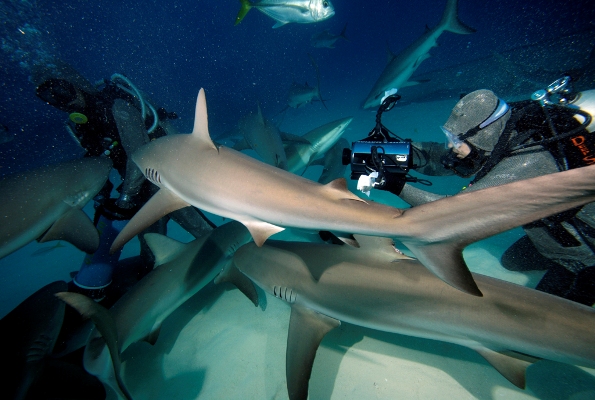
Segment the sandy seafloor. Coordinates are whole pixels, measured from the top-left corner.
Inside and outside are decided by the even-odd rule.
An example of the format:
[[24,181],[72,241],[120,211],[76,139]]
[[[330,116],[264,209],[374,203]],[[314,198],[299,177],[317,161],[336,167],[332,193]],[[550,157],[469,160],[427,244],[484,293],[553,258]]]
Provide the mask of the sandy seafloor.
[[[124,379],[135,399],[286,399],[285,368],[285,350],[290,308],[285,302],[267,295],[262,307],[257,308],[231,285],[210,285],[194,296],[165,320],[159,338],[154,346],[143,342],[132,345],[123,354]],[[325,337],[317,353],[310,382],[309,399],[595,399],[595,370],[547,361],[539,361],[528,369],[526,391],[519,390],[511,384],[474,351],[457,345],[376,331],[344,323]],[[53,247],[53,243],[39,244],[34,242],[1,260],[0,317],[4,315],[35,290],[54,280],[69,280],[69,272],[77,270],[84,255],[67,243],[40,256],[31,256],[36,249]],[[438,126],[445,121],[456,99],[437,102],[402,105],[385,114],[384,122],[394,132],[414,140],[443,140]],[[473,271],[532,287],[538,282],[543,272],[523,274],[506,271],[499,263],[501,253],[523,234],[519,228],[469,246],[464,252],[465,260]],[[308,109],[290,110],[282,125],[282,129],[298,135],[332,120],[352,114],[355,118],[345,136],[349,141],[363,138],[373,125],[374,113],[350,107],[347,113],[336,102],[328,112],[316,103]],[[433,179],[432,192],[455,194],[466,182],[458,178]],[[376,191],[371,198],[399,207],[406,205],[391,194]],[[188,241],[192,238],[173,223],[169,224],[169,235],[182,241]],[[122,258],[138,255],[138,242],[132,242],[125,247]],[[320,167],[314,167],[305,175],[315,180],[320,173]],[[292,232],[283,232],[273,238],[292,240]],[[225,222],[219,217],[212,217],[216,225]],[[90,214],[93,208],[89,205],[84,209]],[[355,183],[350,181],[350,189],[355,191]],[[394,313],[400,312],[396,304]]]

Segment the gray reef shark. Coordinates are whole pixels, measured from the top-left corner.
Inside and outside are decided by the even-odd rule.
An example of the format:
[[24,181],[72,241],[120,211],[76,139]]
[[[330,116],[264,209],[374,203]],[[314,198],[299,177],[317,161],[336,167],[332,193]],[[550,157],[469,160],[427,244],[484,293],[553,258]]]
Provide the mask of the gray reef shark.
[[340,138],[324,155],[324,157],[313,161],[311,165],[323,165],[323,170],[318,180],[319,183],[326,184],[336,179],[344,177],[345,173],[346,167],[342,162],[343,153],[343,149],[351,147],[349,143],[345,138]]
[[[250,113],[241,118],[238,124],[238,129],[243,135],[246,145],[253,149],[262,159],[266,163],[283,169],[287,169],[287,158],[280,131],[272,122],[267,120],[263,116],[260,106],[258,103],[256,113]],[[239,149],[246,146],[239,142],[238,147],[234,146],[234,149]]]
[[292,143],[286,146],[285,150],[287,157],[287,166],[286,170],[296,173],[301,170],[309,166],[313,160],[324,155],[341,137],[353,119],[351,116],[327,123],[306,133],[302,137],[306,143]]
[[0,180],[0,217],[2,221],[0,225],[0,258],[4,257],[36,239],[41,243],[53,240],[65,240],[85,252],[92,253],[99,247],[99,235],[91,220],[81,209],[97,194],[107,180],[112,164],[108,158],[84,158],[47,166],[7,176]]
[[252,2],[249,0],[240,0],[241,7],[236,18],[235,25],[239,24],[250,10],[250,9],[255,8],[277,21],[273,28],[277,28],[289,23],[313,23],[325,20],[333,16],[335,12],[330,0],[261,0],[257,2]]
[[120,354],[133,343],[144,339],[153,345],[157,339],[162,322],[177,308],[211,281],[221,270],[225,262],[229,261],[235,250],[250,240],[250,234],[241,223],[232,221],[217,228],[210,233],[187,244],[182,243],[158,234],[146,234],[145,237],[156,258],[156,267],[128,291],[108,310],[87,297],[76,293],[66,292],[58,293],[57,296],[85,316],[92,319],[97,328],[91,336],[86,347],[83,360],[85,369],[117,394],[118,398],[132,398],[122,379]]
[[142,147],[131,156],[148,180],[161,188],[133,217],[114,240],[110,251],[117,250],[137,234],[168,213],[190,205],[214,214],[239,221],[247,227],[257,245],[262,245],[268,237],[283,230],[285,227],[361,234],[396,238],[406,245],[423,264],[447,283],[468,293],[481,295],[462,257],[462,250],[468,244],[524,224],[595,200],[595,166],[585,167],[449,197],[408,209],[400,209],[362,199],[348,190],[345,178],[323,185],[271,166],[227,147],[215,145],[210,138],[205,93],[201,88],[197,99],[193,133],[159,138]]
[[3,359],[6,364],[0,376],[0,381],[5,398],[10,399],[25,399],[30,388],[41,374],[57,340],[64,319],[65,307],[63,303],[54,297],[55,293],[67,290],[66,282],[58,281],[49,284],[40,289],[25,300],[8,314],[0,320],[0,342],[3,348],[2,353]]
[[343,28],[340,34],[336,35],[331,33],[328,29],[318,33],[312,35],[311,40],[311,46],[318,48],[334,48],[334,44],[340,39],[348,40],[345,34],[347,23],[346,23]]
[[[251,243],[240,248],[233,257],[233,266],[269,294],[286,301],[291,307],[286,356],[287,385],[290,399],[307,399],[308,383],[317,349],[325,334],[343,322],[383,331],[454,343],[475,350],[513,384],[524,389],[526,368],[536,359],[526,360],[529,356],[595,368],[595,309],[529,288],[474,273],[474,278],[483,294],[482,298],[472,297],[445,285],[417,261],[396,251],[390,239],[356,236],[361,248],[340,245],[271,241],[260,248]],[[225,270],[216,281],[240,282],[241,288],[247,284],[235,274],[229,278]],[[247,293],[254,303],[259,304],[252,291]]]
[[415,81],[409,81],[409,79],[422,62],[430,57],[429,51],[436,46],[438,37],[445,31],[461,34],[469,34],[476,31],[472,28],[468,27],[458,20],[457,11],[457,6],[458,0],[448,0],[445,11],[439,24],[434,28],[427,31],[398,55],[393,55],[365,100],[363,105],[363,109],[379,106],[386,91],[393,89],[399,89],[403,87],[414,85],[420,83]]
[[290,107],[295,109],[310,103],[315,100],[320,100],[325,108],[328,109],[320,93],[320,78],[319,69],[317,64],[310,54],[308,55],[315,69],[317,81],[317,85],[313,87],[307,84],[307,82],[303,85],[293,82],[288,91],[287,103],[287,107],[280,112],[286,111],[285,110]]

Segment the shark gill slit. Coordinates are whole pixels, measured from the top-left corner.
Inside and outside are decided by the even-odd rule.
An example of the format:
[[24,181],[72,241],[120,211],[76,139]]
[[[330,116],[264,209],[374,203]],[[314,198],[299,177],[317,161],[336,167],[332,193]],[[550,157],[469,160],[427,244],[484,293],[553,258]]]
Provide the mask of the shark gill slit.
[[[282,299],[291,304],[295,303],[298,294],[293,292],[293,289],[285,287],[275,286],[273,286],[273,295],[278,298]],[[288,293],[289,290],[289,295]]]

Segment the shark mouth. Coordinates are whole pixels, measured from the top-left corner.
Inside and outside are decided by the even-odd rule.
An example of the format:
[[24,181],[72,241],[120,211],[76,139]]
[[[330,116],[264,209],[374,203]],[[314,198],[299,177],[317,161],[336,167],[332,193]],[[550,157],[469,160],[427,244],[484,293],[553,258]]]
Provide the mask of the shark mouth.
[[297,293],[293,292],[293,290],[287,287],[273,286],[273,295],[278,298],[282,299],[291,304],[295,303],[295,302],[297,298]]
[[148,180],[157,185],[161,184],[161,177],[158,171],[154,169],[150,168],[145,168],[145,176]]

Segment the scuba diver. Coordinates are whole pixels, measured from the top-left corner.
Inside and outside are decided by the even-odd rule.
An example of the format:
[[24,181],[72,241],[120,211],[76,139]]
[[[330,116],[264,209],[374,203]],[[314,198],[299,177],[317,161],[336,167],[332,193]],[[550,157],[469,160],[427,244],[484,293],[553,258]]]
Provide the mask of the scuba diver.
[[[129,156],[136,150],[150,141],[167,134],[168,121],[177,118],[176,114],[162,108],[156,109],[127,78],[117,73],[108,80],[103,80],[100,86],[94,86],[66,63],[56,63],[50,68],[42,68],[34,74],[34,82],[38,83],[35,94],[46,103],[69,114],[67,130],[86,152],[84,156],[109,157],[123,181],[116,190],[120,193],[117,198],[111,198],[113,184],[109,181],[94,199],[96,210],[94,222],[101,235],[101,247],[92,255],[88,255],[72,282],[71,289],[85,294],[99,301],[103,298],[112,280],[114,266],[118,263],[119,253],[109,255],[109,247],[126,222],[159,189],[147,180]],[[143,232],[158,232],[164,234],[169,216],[196,238],[210,232],[215,226],[195,207],[186,207],[163,218]],[[142,276],[153,269],[154,257],[141,233],[139,237],[141,245]]]
[[[591,120],[595,112],[595,89],[573,94],[570,84],[570,77],[566,76],[549,85],[547,89],[535,92],[530,100],[508,104],[489,90],[477,90],[461,98],[442,128],[449,142],[447,150],[443,144],[430,142],[412,143],[410,167],[425,175],[455,175],[472,179],[464,190],[471,191],[588,165],[595,164],[595,123]],[[522,226],[526,235],[513,244],[501,257],[504,268],[519,271],[547,269],[536,289],[590,306],[595,303],[595,202],[590,204]],[[406,183],[415,179],[400,173],[391,173],[384,170],[384,179],[379,179],[375,170],[371,186],[392,192],[414,207],[444,197],[421,189]]]

